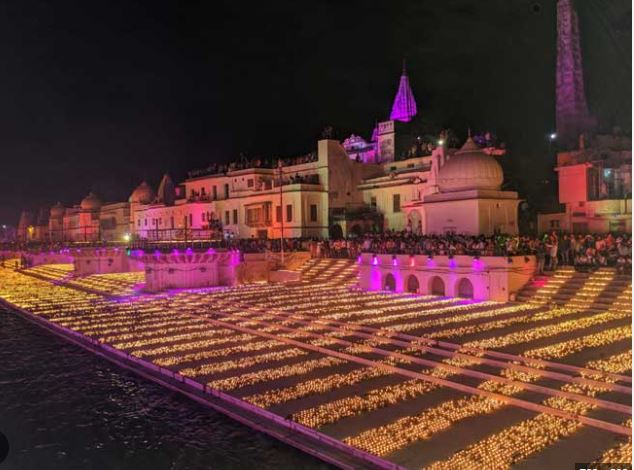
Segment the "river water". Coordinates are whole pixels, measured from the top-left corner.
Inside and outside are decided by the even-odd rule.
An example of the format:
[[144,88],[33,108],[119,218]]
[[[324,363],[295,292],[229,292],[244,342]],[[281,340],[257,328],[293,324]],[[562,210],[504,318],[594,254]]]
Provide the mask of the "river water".
[[240,424],[214,411],[147,381],[55,336],[0,307],[0,430],[8,439],[10,447],[8,458],[0,465],[0,470],[102,470],[258,469],[326,469],[330,467],[294,449]]

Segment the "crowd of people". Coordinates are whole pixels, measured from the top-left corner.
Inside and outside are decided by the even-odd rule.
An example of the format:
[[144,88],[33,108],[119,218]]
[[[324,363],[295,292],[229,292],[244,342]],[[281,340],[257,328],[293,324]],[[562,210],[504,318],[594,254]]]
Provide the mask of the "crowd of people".
[[602,267],[616,267],[620,273],[629,272],[631,268],[631,236],[627,234],[612,235],[568,234],[553,233],[538,237],[519,235],[472,236],[455,234],[443,235],[415,235],[407,231],[367,235],[356,239],[325,240],[317,242],[314,249],[316,257],[345,257],[356,258],[360,253],[425,255],[512,256],[533,255],[537,258],[538,270],[541,274],[546,270],[554,270],[559,266],[572,266],[581,271],[592,271]]
[[243,156],[239,160],[226,164],[211,163],[208,167],[188,172],[190,178],[207,175],[218,174],[225,174],[232,171],[254,168],[276,168],[281,161],[282,166],[289,166],[313,162],[317,161],[317,152],[311,152],[304,155],[294,157],[282,158],[247,158]]
[[[630,234],[563,234],[555,232],[538,237],[523,235],[508,235],[476,236],[455,234],[437,235],[417,235],[408,230],[400,232],[390,231],[378,234],[367,234],[360,237],[344,239],[329,239],[290,238],[284,239],[284,251],[310,251],[312,257],[357,258],[361,253],[425,255],[432,256],[456,256],[460,255],[475,256],[536,256],[538,272],[553,271],[559,266],[573,266],[580,271],[593,271],[602,267],[615,267],[619,273],[631,273],[632,255],[632,239]],[[225,238],[220,240],[208,241],[189,241],[190,245],[198,243],[202,245],[228,249],[239,249],[242,253],[279,252],[282,247],[279,239],[249,239]],[[39,249],[53,250],[62,247],[50,245]]]
[[547,269],[554,270],[559,265],[571,265],[580,271],[593,271],[602,267],[616,267],[617,271],[622,274],[631,271],[631,260],[632,256],[631,245],[631,236],[627,234],[615,235],[610,234],[604,235],[581,235],[552,233],[541,240],[535,251],[538,263],[538,269],[540,273]]

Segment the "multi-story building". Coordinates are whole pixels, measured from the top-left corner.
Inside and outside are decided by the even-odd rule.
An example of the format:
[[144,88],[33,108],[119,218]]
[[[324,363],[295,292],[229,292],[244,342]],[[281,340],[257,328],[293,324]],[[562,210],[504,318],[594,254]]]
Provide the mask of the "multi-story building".
[[597,135],[587,146],[583,135],[579,140],[579,148],[561,152],[557,155],[558,195],[562,210],[538,215],[538,228],[541,233],[552,231],[567,231],[581,233],[631,232],[632,211],[631,202],[632,187],[631,138],[623,136]]
[[[168,175],[164,176],[156,192],[144,181],[132,193],[127,202],[104,204],[92,192],[76,206],[65,208],[59,203],[51,208],[44,230],[31,230],[30,239],[73,242],[120,241],[131,239],[162,241],[232,238],[272,238],[341,237],[388,229],[427,233],[460,232],[473,233],[516,232],[517,193],[500,191],[503,175],[492,148],[481,149],[470,137],[462,149],[451,148],[456,142],[445,132],[433,136],[417,116],[417,108],[405,69],[401,77],[389,120],[377,123],[369,141],[354,135],[340,143],[331,139],[318,140],[316,151],[295,158],[273,159],[267,163],[257,160],[221,165],[215,164],[205,169],[192,171],[182,183],[176,185]],[[20,226],[25,235],[33,222],[26,213]]]
[[578,16],[573,3],[569,0],[560,0],[557,5],[558,28],[556,90],[556,143],[563,150],[557,154],[556,168],[558,183],[558,197],[561,209],[538,215],[538,229],[540,233],[551,231],[566,231],[581,233],[631,232],[631,180],[632,176],[631,161],[631,138],[614,131],[611,135],[603,135],[596,131],[598,122],[591,114],[586,101]]
[[94,193],[90,193],[77,205],[66,208],[59,202],[51,208],[45,223],[46,233],[35,238],[42,241],[61,242],[73,242],[122,241],[129,232],[130,218],[129,204],[125,202],[119,202],[104,204]]
[[340,143],[331,139],[319,140],[317,151],[306,156],[281,160],[276,167],[265,167],[256,162],[220,171],[195,171],[183,184],[184,189],[180,197],[172,193],[173,184],[164,178],[155,199],[150,196],[150,190],[145,186],[137,188],[130,198],[133,236],[141,238],[182,238],[186,236],[208,238],[221,227],[224,237],[251,238],[279,238],[283,233],[284,237],[328,237],[330,215],[340,209],[362,204],[362,196],[357,190],[358,184],[365,178],[379,174],[379,166],[351,160]]

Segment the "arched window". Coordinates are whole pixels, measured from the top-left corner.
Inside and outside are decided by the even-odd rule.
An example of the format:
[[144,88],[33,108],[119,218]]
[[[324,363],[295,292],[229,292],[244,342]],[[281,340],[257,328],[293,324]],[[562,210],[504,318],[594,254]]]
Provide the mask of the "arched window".
[[444,282],[441,277],[437,276],[434,276],[430,281],[430,291],[432,295],[436,295],[443,296],[445,295],[445,286]]
[[343,238],[343,232],[342,227],[338,224],[334,224],[334,225],[330,227],[330,239],[339,239]]
[[407,291],[411,293],[419,293],[420,286],[417,277],[414,275],[410,275],[407,280]]
[[384,284],[384,288],[385,290],[394,291],[396,290],[396,282],[394,276],[390,273],[388,273],[385,277]]
[[473,298],[473,284],[468,278],[463,278],[458,281],[457,288],[457,296],[463,298]]

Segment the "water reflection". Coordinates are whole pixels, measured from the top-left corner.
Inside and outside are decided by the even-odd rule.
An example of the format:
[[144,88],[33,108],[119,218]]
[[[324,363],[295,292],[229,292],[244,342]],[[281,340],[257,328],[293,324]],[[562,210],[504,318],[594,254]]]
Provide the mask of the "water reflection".
[[0,470],[81,469],[135,470],[228,469],[326,469],[330,467],[285,445],[232,421],[222,415],[116,367],[86,351],[67,343],[20,318],[0,309],[0,431],[6,435],[10,443],[10,453]]

